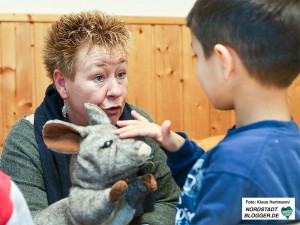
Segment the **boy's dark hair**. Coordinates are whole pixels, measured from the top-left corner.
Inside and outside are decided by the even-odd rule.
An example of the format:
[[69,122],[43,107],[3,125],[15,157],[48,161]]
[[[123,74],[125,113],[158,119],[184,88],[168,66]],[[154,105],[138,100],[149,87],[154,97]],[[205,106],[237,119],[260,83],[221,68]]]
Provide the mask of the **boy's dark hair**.
[[193,7],[187,17],[187,25],[200,42],[203,48],[206,59],[210,57],[216,44],[221,44],[233,48],[238,54],[251,76],[252,76],[264,85],[273,86],[280,88],[284,88],[288,87],[300,72],[300,0],[198,0]]

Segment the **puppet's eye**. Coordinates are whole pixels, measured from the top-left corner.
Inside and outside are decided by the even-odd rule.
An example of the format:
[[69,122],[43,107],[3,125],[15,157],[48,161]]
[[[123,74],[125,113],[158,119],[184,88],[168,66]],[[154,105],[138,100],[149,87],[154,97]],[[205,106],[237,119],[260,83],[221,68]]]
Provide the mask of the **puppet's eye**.
[[111,140],[104,142],[103,146],[101,147],[102,149],[107,148],[108,148],[112,145],[113,141]]

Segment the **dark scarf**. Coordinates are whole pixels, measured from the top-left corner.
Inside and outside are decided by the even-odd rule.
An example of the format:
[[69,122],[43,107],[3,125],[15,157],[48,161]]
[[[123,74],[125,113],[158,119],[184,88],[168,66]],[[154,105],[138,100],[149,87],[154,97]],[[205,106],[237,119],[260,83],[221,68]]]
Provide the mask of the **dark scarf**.
[[[61,110],[63,106],[63,101],[58,92],[54,89],[52,85],[49,85],[46,91],[44,100],[38,108],[36,109],[34,117],[34,131],[36,139],[38,144],[43,174],[43,177],[49,205],[57,201],[68,196],[71,185],[70,176],[69,166],[70,160],[71,155],[57,153],[48,149],[44,142],[42,135],[42,131],[43,127],[48,120],[57,119],[69,122],[67,118],[63,118]],[[132,109],[130,108],[129,104],[126,103],[122,114],[119,120],[130,120],[134,119],[130,113]],[[143,204],[143,209],[148,209],[153,208],[154,202],[154,196],[151,192],[146,198]],[[144,170],[140,170],[138,174],[141,175],[147,172]],[[141,139],[145,140],[143,137]]]

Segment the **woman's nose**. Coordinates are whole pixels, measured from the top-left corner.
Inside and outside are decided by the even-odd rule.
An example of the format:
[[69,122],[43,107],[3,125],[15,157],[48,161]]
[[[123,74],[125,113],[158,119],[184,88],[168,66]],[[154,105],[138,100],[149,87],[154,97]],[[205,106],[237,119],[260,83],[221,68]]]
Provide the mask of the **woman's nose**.
[[116,78],[112,78],[112,80],[111,78],[108,84],[107,90],[107,94],[110,96],[120,96],[121,94],[121,89],[120,85],[117,81]]

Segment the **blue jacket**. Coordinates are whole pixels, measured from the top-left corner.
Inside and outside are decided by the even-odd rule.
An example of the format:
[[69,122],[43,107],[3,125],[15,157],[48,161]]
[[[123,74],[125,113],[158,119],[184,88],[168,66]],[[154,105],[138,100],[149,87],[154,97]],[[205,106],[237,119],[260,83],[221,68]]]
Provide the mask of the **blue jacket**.
[[[209,151],[205,152],[193,142],[188,140],[188,137],[183,133],[179,134],[186,138],[184,145],[178,152],[174,153],[166,152],[168,156],[168,163],[178,184],[179,184],[182,190],[181,196],[177,205],[176,224],[179,225],[198,224],[228,225],[238,224],[242,222],[242,198],[259,197],[277,198],[284,197],[295,198],[296,205],[295,214],[296,220],[300,220],[300,134],[299,129],[294,122],[270,121],[263,121],[240,127],[230,129],[224,139],[215,147]],[[253,221],[245,221],[243,223],[258,224],[262,223],[267,224],[282,223],[288,221],[269,221],[265,220]]]

